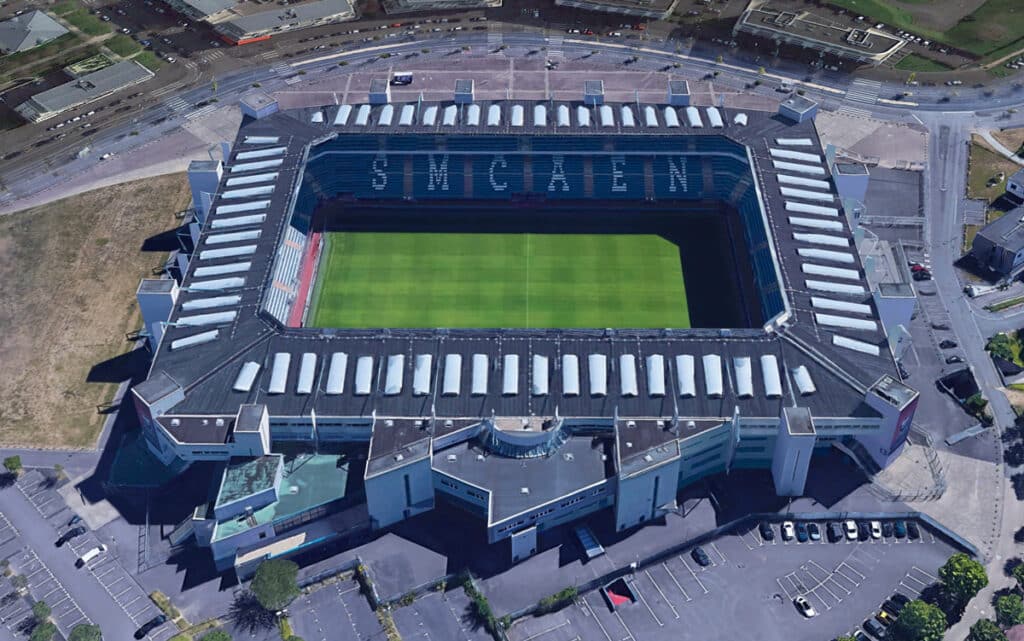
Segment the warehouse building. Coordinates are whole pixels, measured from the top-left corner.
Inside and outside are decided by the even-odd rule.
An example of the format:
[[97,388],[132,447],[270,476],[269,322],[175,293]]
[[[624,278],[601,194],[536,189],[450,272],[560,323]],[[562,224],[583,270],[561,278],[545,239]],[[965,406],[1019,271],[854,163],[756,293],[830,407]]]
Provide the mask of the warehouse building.
[[32,10],[0,22],[0,54],[4,55],[26,51],[51,41],[68,33],[67,29],[60,24],[45,12],[40,10]]
[[1000,278],[1017,274],[1024,263],[1024,207],[1019,207],[997,218],[978,231],[972,242],[970,254],[981,267],[989,270]]
[[126,60],[79,77],[66,83],[39,93],[14,108],[24,118],[32,122],[40,122],[123,89],[146,81],[154,76],[153,72],[135,61]]

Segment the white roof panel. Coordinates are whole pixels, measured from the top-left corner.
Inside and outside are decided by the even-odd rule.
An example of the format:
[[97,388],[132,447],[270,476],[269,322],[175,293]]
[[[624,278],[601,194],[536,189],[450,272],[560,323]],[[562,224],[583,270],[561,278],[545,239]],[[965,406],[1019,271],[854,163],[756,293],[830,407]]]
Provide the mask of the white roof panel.
[[736,380],[736,389],[738,398],[750,398],[754,396],[753,377],[753,367],[750,357],[733,357],[733,368]]
[[706,111],[711,128],[724,128],[724,121],[717,107],[708,107]]
[[590,384],[590,396],[602,397],[607,395],[607,360],[605,355],[601,354],[590,354],[588,357],[588,372]]
[[202,344],[210,342],[218,338],[220,330],[214,329],[174,340],[169,344],[172,351]]
[[179,326],[190,326],[194,327],[229,323],[233,321],[238,313],[234,310],[181,316],[177,320],[175,324]]
[[365,396],[369,395],[372,389],[373,369],[373,356],[362,356],[357,359],[354,383],[354,393],[358,396]]
[[652,397],[664,397],[666,392],[664,356],[660,354],[653,354],[646,357],[647,377],[648,394]]
[[850,242],[846,237],[834,236],[825,234],[805,233],[793,233],[794,240],[811,244],[835,247],[850,247]]
[[467,107],[466,116],[466,124],[469,126],[480,126],[481,109],[478,104],[473,103]]
[[702,362],[704,373],[705,388],[707,396],[711,398],[718,398],[722,397],[724,392],[723,385],[722,366],[721,357],[716,354],[707,354],[702,357]]
[[458,354],[447,354],[445,358],[442,389],[442,395],[447,396],[455,396],[459,395],[461,384],[461,373],[462,357]]
[[239,246],[203,250],[199,252],[199,260],[208,260],[251,255],[256,251],[257,245],[243,245]]
[[788,219],[791,225],[831,231],[842,231],[844,228],[842,223],[838,221],[815,219],[791,216]]
[[773,160],[774,169],[793,172],[812,175],[825,176],[826,172],[824,168],[820,166],[810,165],[783,161]]
[[567,127],[571,125],[569,107],[563,104],[558,106],[556,112],[556,125],[559,127]]
[[205,298],[192,299],[185,302],[180,306],[183,311],[187,311],[237,305],[240,301],[242,296],[236,295],[230,295],[226,296],[221,296]]
[[316,373],[317,355],[314,353],[304,353],[301,357],[299,374],[296,389],[296,394],[301,395],[309,395],[312,391]]
[[815,319],[818,324],[825,326],[867,331],[876,331],[878,327],[876,322],[872,320],[855,318],[844,316],[822,313],[815,313]]
[[[782,186],[780,189],[782,195],[787,198],[793,198],[805,200],[810,200],[822,202],[833,202],[835,199],[832,193],[814,191],[792,187]],[[801,211],[798,209],[788,209],[791,211]],[[792,204],[799,204],[797,203],[787,203],[787,205]]]
[[680,397],[691,398],[696,396],[695,369],[695,361],[693,355],[676,355],[676,363],[678,392]]
[[622,125],[622,127],[627,128],[635,127],[635,120],[633,112],[630,106],[626,105],[622,105],[620,109],[620,118]]
[[501,123],[501,106],[498,104],[491,104],[488,109],[487,122],[487,126],[492,127],[498,127]]
[[378,115],[377,126],[392,126],[394,115],[394,106],[390,104],[385,104],[382,108]]
[[800,365],[792,370],[793,378],[799,393],[802,396],[807,396],[814,393],[816,389],[815,385],[806,366]]
[[563,396],[578,396],[580,393],[579,368],[578,356],[572,354],[562,354],[562,374]]
[[809,138],[776,138],[776,144],[783,146],[813,146],[813,140]]
[[247,361],[241,367],[233,385],[233,390],[237,392],[250,392],[261,367],[259,363],[252,361]]
[[225,182],[225,186],[231,187],[252,184],[275,181],[280,174],[277,172],[267,172],[269,173],[264,173],[228,178]]
[[585,106],[579,105],[576,112],[577,126],[583,128],[590,127],[591,121],[591,115],[589,109]]
[[826,266],[809,263],[804,263],[800,265],[803,273],[812,275],[851,280],[860,280],[859,272],[855,269],[850,269]]
[[760,363],[765,392],[766,397],[772,399],[781,398],[782,394],[782,387],[778,363],[776,356],[772,354],[760,355]]
[[246,281],[245,277],[230,277],[224,278],[199,281],[191,281],[187,288],[192,291],[218,291],[236,288],[244,286]]
[[806,203],[789,201],[785,201],[785,207],[787,211],[802,213],[836,217],[839,216],[839,210],[836,208],[817,205]]
[[536,127],[545,127],[547,124],[546,116],[547,110],[545,105],[538,104],[534,106],[533,113],[533,125]]
[[286,151],[286,147],[282,146],[256,150],[244,151],[240,152],[235,156],[235,160],[250,160],[260,158],[267,158],[281,155]]
[[416,106],[412,104],[407,104],[402,107],[399,118],[399,126],[407,127],[413,125],[415,121]]
[[748,122],[748,118],[747,114],[743,113],[737,113],[733,119],[733,123],[742,126],[746,126]]
[[831,186],[829,181],[788,175],[789,174],[776,174],[779,184],[785,184],[818,189],[820,190],[831,191]]
[[225,205],[220,205],[215,208],[215,214],[218,215],[255,211],[268,208],[271,200],[259,200],[244,203],[240,203]]
[[535,396],[545,396],[548,394],[549,372],[549,365],[547,357],[538,354],[534,354],[532,360],[532,382],[531,393]]
[[432,375],[432,354],[420,354],[415,357],[413,379],[413,396],[425,396],[429,394]]
[[249,198],[271,194],[275,188],[274,184],[235,189],[225,191],[220,195],[221,199],[230,199]]
[[614,110],[610,105],[601,105],[598,110],[600,123],[602,127],[615,127]]
[[384,394],[390,396],[396,395],[400,394],[403,386],[404,372],[404,354],[393,354],[388,357],[386,370]]
[[678,128],[680,124],[677,113],[672,106],[666,106],[663,111],[663,115],[666,128]]
[[808,289],[833,293],[851,295],[863,295],[867,293],[863,286],[844,283],[837,283],[829,281],[807,280],[805,282]]
[[279,352],[275,354],[272,365],[271,376],[268,388],[268,394],[283,394],[286,390],[291,358],[291,354],[286,352]]
[[812,296],[810,300],[812,307],[820,309],[853,313],[868,315],[872,315],[872,311],[869,305],[820,297],[816,297]]
[[214,245],[251,240],[255,240],[259,238],[261,234],[260,229],[242,231],[211,234],[204,239],[205,245]]
[[502,394],[506,396],[513,396],[518,394],[519,386],[519,358],[517,354],[506,354],[503,359],[503,381]]
[[620,354],[619,361],[620,391],[622,396],[627,397],[633,397],[638,396],[638,386],[636,366],[636,357],[632,354]]
[[478,396],[486,395],[488,391],[489,365],[489,360],[487,354],[474,354],[472,358],[472,370],[471,395]]
[[522,127],[524,124],[524,106],[517,104],[512,106],[511,119],[511,125],[514,127]]
[[822,163],[822,157],[817,154],[786,149],[770,148],[769,150],[771,157],[786,160],[809,163]]
[[365,103],[358,108],[354,124],[357,126],[364,126],[368,125],[371,112],[371,106]]
[[436,125],[436,123],[438,112],[438,105],[429,105],[424,109],[422,119],[422,124],[426,126],[432,127]]
[[347,353],[341,352],[336,352],[332,354],[329,366],[327,382],[325,389],[325,394],[330,395],[341,395],[344,391],[344,386],[347,369],[348,357]]
[[266,214],[250,215],[215,219],[210,222],[210,229],[227,229],[246,226],[262,224],[266,218]]
[[453,126],[457,124],[458,112],[458,107],[455,105],[449,105],[444,109],[442,124],[444,126]]
[[193,273],[193,277],[199,278],[229,274],[234,273],[239,273],[248,272],[251,267],[251,262],[237,262],[221,265],[198,267]]
[[334,126],[342,126],[346,125],[353,109],[351,105],[344,104],[339,107],[333,122]]
[[855,264],[854,256],[848,252],[843,252],[812,248],[797,248],[798,255],[804,258],[823,260],[846,264]]
[[316,110],[311,114],[310,121],[313,123],[321,123],[325,122],[323,110]]
[[880,350],[878,346],[874,344],[837,335],[833,335],[832,340],[833,345],[869,355],[876,356],[880,355]]
[[659,126],[656,109],[652,106],[648,105],[643,108],[645,126],[651,128]]
[[689,106],[685,108],[685,112],[688,124],[692,128],[703,128],[703,123],[698,108],[694,106]]
[[268,169],[281,166],[284,163],[282,158],[267,160],[236,164],[229,168],[229,173],[240,173],[258,170]]
[[265,144],[275,144],[279,142],[279,137],[275,136],[245,136],[243,140],[243,144],[252,144],[256,145]]

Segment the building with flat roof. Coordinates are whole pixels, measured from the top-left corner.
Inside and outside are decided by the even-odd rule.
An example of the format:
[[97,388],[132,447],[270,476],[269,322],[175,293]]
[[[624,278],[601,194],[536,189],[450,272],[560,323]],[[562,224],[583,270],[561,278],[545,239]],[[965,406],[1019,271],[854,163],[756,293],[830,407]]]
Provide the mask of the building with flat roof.
[[555,0],[556,5],[588,10],[656,20],[664,19],[671,15],[680,0]]
[[785,0],[751,0],[747,8],[740,16],[733,28],[733,34],[745,34],[770,41],[776,45],[789,45],[818,52],[823,55],[833,55],[841,59],[858,64],[880,65],[906,45],[904,39],[869,26],[847,26],[836,23],[827,17],[808,12],[804,4]]
[[357,15],[350,0],[313,0],[309,2],[296,3],[230,18],[217,23],[213,28],[226,42],[238,45],[269,39],[275,34],[355,19]]
[[[709,475],[744,467],[771,470],[779,495],[801,495],[812,456],[834,447],[867,466],[885,467],[901,453],[917,405],[917,392],[900,381],[887,334],[812,119],[793,120],[747,109],[626,103],[586,104],[583,93],[578,101],[360,102],[244,118],[207,211],[170,314],[145,321],[165,323],[149,375],[132,390],[146,445],[167,466],[214,460],[227,465],[214,506],[192,519],[197,538],[213,549],[219,566],[247,567],[267,555],[288,555],[331,536],[309,506],[265,508],[284,501],[276,456],[297,446],[318,451],[341,444],[365,452],[365,516],[370,527],[384,528],[445,503],[477,516],[490,541],[520,561],[536,551],[539,532],[609,509],[619,531],[650,522],[674,508],[677,491]],[[334,200],[349,210],[368,208],[367,221],[408,214],[429,229],[437,213],[463,211],[515,218],[564,216],[574,202],[585,222],[624,203],[634,226],[646,215],[689,216],[708,209],[732,221],[733,247],[743,258],[735,279],[751,287],[743,322],[689,329],[355,329],[310,327],[305,323],[322,237]],[[224,525],[216,506],[233,515]],[[233,514],[246,503],[253,514]]]
[[495,8],[502,7],[502,0],[383,0],[382,5],[387,14],[399,14],[409,12],[422,11],[462,10]]
[[67,29],[42,10],[33,10],[0,22],[0,54],[11,54],[29,50],[58,38],[68,33]]
[[32,122],[40,122],[123,89],[146,81],[154,76],[153,72],[134,60],[126,60],[101,69],[35,95],[14,108],[24,118]]
[[1024,201],[1024,168],[1017,170],[1017,171],[1007,179],[1007,184],[1006,193],[1018,201]]
[[169,7],[179,13],[193,20],[215,23],[225,19],[232,15],[232,10],[237,3],[233,0],[163,0]]

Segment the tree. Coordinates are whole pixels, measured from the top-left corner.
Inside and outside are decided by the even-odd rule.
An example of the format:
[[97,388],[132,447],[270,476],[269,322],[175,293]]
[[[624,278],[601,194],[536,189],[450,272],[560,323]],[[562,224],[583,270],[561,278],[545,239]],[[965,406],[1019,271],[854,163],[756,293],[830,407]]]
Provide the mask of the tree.
[[32,606],[32,610],[33,616],[37,622],[42,622],[48,619],[52,611],[49,605],[44,602],[46,601],[37,601]]
[[71,631],[67,641],[102,641],[102,633],[99,625],[77,624]]
[[851,635],[844,635],[836,638],[835,641],[857,641],[856,637],[855,637]]
[[966,641],[1007,641],[1007,638],[1003,632],[996,623],[989,619],[979,619],[971,628]]
[[1020,563],[1013,568],[1012,573],[1013,578],[1017,581],[1017,585],[1018,589],[1024,591],[1024,563]]
[[285,641],[304,641],[302,638],[296,635],[293,635],[290,637]]
[[919,600],[914,600],[907,604],[901,612],[894,626],[896,638],[906,641],[942,641],[946,628],[946,616],[938,607]]
[[939,575],[948,591],[955,600],[962,605],[966,604],[971,599],[983,588],[989,583],[984,567],[964,553],[955,553],[939,570]]
[[1019,624],[1024,623],[1024,602],[1019,594],[1008,594],[997,598],[995,605],[996,616],[996,620],[999,625],[1004,628],[1009,628]]
[[271,559],[262,563],[258,568],[251,585],[251,590],[260,604],[269,611],[277,611],[284,608],[300,594],[297,584],[298,565],[291,561],[280,559]]
[[223,630],[218,629],[212,631],[200,638],[200,641],[232,641],[231,636],[227,632]]
[[53,637],[57,631],[55,624],[50,621],[45,621],[34,627],[28,641],[52,641]]
[[20,456],[16,455],[4,458],[3,463],[4,466],[7,471],[12,474],[19,474],[22,470],[22,464]]

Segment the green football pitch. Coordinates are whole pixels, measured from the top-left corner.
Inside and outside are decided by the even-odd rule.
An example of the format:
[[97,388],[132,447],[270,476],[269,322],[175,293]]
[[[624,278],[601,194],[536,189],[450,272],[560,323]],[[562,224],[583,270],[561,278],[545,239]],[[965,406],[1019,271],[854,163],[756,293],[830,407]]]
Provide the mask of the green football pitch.
[[656,235],[584,235],[328,232],[307,325],[319,327],[369,328],[688,328],[690,324],[678,246]]

